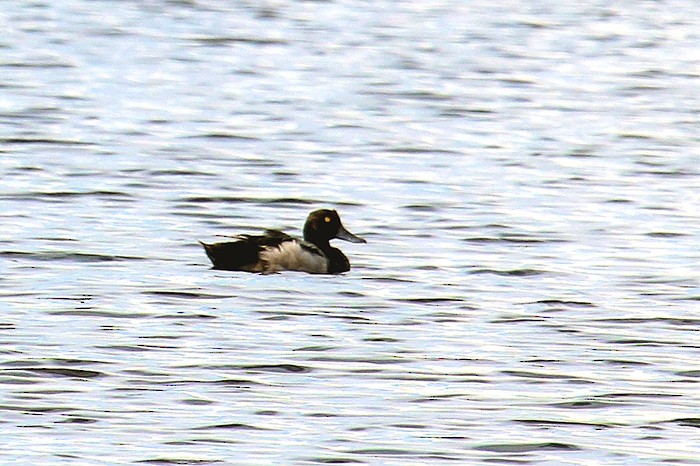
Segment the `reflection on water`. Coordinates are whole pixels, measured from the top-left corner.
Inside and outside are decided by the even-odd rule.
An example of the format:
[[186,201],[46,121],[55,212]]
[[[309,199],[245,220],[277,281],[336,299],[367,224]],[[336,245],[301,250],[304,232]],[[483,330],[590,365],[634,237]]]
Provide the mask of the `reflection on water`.
[[[0,5],[4,20],[0,144],[0,295],[5,306],[0,321],[0,446],[11,464],[230,464],[361,463],[377,464],[476,463],[598,464],[695,463],[700,442],[698,406],[699,193],[697,16],[691,2],[607,6],[582,3],[528,5],[452,2],[345,4],[341,2],[274,2],[232,5],[208,1],[66,2],[17,2]],[[275,227],[298,235],[308,211],[334,206],[368,245],[341,244],[354,269],[341,277],[292,273],[264,276],[213,271],[196,241]]]

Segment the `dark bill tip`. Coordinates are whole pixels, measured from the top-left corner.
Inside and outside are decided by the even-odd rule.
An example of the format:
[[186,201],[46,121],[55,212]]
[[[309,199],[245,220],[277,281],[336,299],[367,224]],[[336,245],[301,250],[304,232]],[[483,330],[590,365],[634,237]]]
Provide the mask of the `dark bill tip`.
[[340,239],[354,243],[366,243],[366,240],[351,233],[347,230],[341,225],[335,237]]

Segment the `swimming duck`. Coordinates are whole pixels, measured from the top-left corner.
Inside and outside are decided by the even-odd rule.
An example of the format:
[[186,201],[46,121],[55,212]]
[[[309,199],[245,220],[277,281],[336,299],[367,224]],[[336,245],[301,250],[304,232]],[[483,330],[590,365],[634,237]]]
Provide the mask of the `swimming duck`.
[[304,240],[297,239],[281,231],[267,229],[263,235],[237,235],[237,241],[207,244],[200,241],[215,269],[252,272],[267,274],[284,270],[299,271],[318,274],[334,274],[350,271],[349,259],[338,249],[330,246],[329,241],[336,238],[355,243],[366,243],[366,240],[352,234],[342,225],[339,215],[335,210],[321,209],[310,213],[305,223],[303,232]]

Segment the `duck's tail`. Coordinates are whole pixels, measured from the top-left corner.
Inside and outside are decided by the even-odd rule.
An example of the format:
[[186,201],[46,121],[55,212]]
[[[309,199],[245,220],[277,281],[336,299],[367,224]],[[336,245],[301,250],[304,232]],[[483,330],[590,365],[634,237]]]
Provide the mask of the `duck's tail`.
[[199,244],[203,247],[207,256],[214,265],[214,259],[212,253],[212,245],[210,245],[198,240]]
[[258,246],[248,241],[240,241],[217,243],[209,244],[199,241],[213,265],[215,269],[242,271],[255,271],[253,269],[258,260]]

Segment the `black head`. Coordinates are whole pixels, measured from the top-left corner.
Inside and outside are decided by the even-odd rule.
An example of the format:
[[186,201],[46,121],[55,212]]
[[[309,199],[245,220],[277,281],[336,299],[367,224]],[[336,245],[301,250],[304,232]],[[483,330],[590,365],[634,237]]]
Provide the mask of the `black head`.
[[304,239],[317,245],[321,246],[328,243],[329,240],[336,238],[356,243],[367,243],[364,239],[354,235],[344,228],[338,214],[335,210],[321,209],[310,213],[304,226]]

